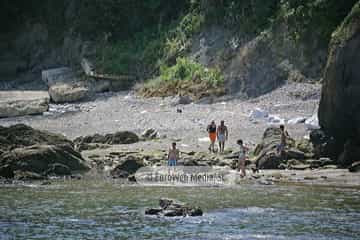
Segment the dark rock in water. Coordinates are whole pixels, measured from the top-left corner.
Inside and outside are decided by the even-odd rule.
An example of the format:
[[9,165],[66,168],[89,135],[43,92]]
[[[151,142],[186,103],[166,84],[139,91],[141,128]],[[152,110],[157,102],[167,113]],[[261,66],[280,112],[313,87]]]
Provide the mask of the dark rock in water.
[[14,179],[19,180],[24,180],[22,181],[31,180],[41,180],[45,179],[45,177],[39,174],[34,172],[26,171],[16,170],[18,171],[14,171]]
[[174,199],[162,198],[159,200],[159,206],[163,209],[165,209],[175,202],[175,200]]
[[145,214],[148,215],[156,215],[160,214],[163,210],[162,208],[149,208],[145,209]]
[[162,212],[164,216],[169,217],[184,216],[186,216],[186,211],[183,211],[186,209],[181,208],[177,208],[175,209],[167,209],[162,211],[164,212]]
[[[359,83],[360,75],[360,70],[359,66],[360,58],[360,26],[359,22],[360,14],[360,3],[357,3],[351,12],[332,36],[327,64],[324,74],[324,82],[322,88],[322,94],[319,109],[319,122],[322,129],[327,135],[332,136],[336,139],[336,146],[332,150],[334,155],[339,156],[343,149],[346,142],[350,140],[355,145],[360,146],[360,87]],[[348,165],[360,159],[360,155],[354,152],[350,154],[349,150],[345,150],[349,155],[357,156],[351,159],[343,157],[339,160],[341,164]]]
[[132,182],[136,182],[137,181],[135,175],[131,175],[129,176],[128,177],[128,181]]
[[203,214],[203,212],[201,208],[197,207],[196,207],[192,209],[188,212],[189,216],[202,216]]
[[198,207],[190,207],[186,204],[175,200],[173,199],[161,198],[159,201],[160,208],[150,208],[145,210],[145,214],[152,215],[159,215],[167,217],[184,216],[201,216],[203,215],[203,211]]
[[111,171],[111,175],[115,177],[116,173],[127,172],[128,174],[126,177],[130,174],[134,174],[138,169],[145,166],[144,163],[143,159],[137,157],[132,155],[129,155],[122,163],[117,166]]
[[356,162],[355,162],[349,167],[349,171],[352,172],[360,172],[360,161]]
[[[55,174],[66,175],[74,171],[85,171],[89,169],[79,152],[75,151],[71,141],[60,135],[54,134],[44,131],[39,131],[25,125],[20,124],[9,127],[0,127],[0,176],[8,178],[17,177],[15,173],[18,170],[18,177],[20,172],[31,173],[42,175]],[[22,179],[38,178],[37,176],[28,174],[20,174]]]
[[103,135],[97,134],[89,136],[81,137],[75,139],[74,142],[77,146],[77,148],[79,148],[84,144],[94,143],[105,144],[130,144],[138,142],[140,140],[138,136],[134,133],[129,131],[120,131],[122,132],[117,132],[113,134],[109,134]]
[[55,164],[50,164],[48,170],[46,171],[46,175],[58,175],[62,176],[67,175],[71,175],[71,171],[69,167],[63,164],[59,163],[53,163]]

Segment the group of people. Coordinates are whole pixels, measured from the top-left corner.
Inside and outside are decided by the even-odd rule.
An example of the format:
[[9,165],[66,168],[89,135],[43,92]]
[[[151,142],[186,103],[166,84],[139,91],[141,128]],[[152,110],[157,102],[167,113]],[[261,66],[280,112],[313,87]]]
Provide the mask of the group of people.
[[[210,143],[209,147],[209,151],[214,153],[216,152],[215,145],[216,140],[218,140],[219,148],[219,153],[224,153],[225,143],[228,139],[228,129],[226,125],[223,119],[218,127],[214,121],[210,121],[212,122],[207,126],[207,131],[209,135]],[[246,176],[245,166],[246,158],[246,154],[249,150],[244,144],[242,139],[238,139],[237,144],[239,145],[238,168],[241,177]],[[286,146],[286,140],[289,136],[288,132],[285,129],[285,125],[280,125],[281,136],[280,137],[280,143],[277,147],[277,153],[283,157]],[[168,155],[168,166],[176,166],[177,162],[179,158],[179,151],[176,147],[176,143],[173,141],[172,146],[169,150]]]
[[209,151],[215,153],[215,145],[216,139],[218,140],[219,148],[219,152],[222,153],[224,152],[225,146],[225,141],[229,140],[228,139],[228,129],[226,125],[224,120],[223,119],[220,123],[220,124],[217,128],[215,121],[212,121],[207,127],[207,131],[209,134],[210,142]]

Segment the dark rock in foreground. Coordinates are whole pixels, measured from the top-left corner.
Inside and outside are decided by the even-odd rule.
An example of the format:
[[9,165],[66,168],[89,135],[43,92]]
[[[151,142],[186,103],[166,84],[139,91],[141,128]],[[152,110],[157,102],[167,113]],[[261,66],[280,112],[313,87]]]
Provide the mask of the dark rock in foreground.
[[39,131],[25,125],[15,125],[7,128],[0,126],[0,176],[7,178],[15,178],[21,180],[38,180],[50,175],[70,175],[72,172],[85,171],[89,169],[79,152],[75,151],[71,141],[62,136],[43,131]]
[[156,215],[168,217],[184,216],[201,216],[203,215],[203,211],[198,207],[191,207],[184,203],[180,202],[177,201],[173,199],[161,198],[159,201],[160,208],[149,208],[145,209],[145,214],[148,215]]

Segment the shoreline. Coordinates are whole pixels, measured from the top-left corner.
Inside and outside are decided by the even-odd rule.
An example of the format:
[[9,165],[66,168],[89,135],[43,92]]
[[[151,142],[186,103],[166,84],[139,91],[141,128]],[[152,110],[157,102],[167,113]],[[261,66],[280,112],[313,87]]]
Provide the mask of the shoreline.
[[[28,185],[45,187],[50,185],[68,182],[75,183],[79,181],[93,181],[119,185],[124,186],[129,186],[150,188],[155,187],[168,187],[191,188],[195,187],[204,188],[213,187],[218,188],[239,187],[243,184],[249,185],[280,186],[284,185],[291,186],[330,188],[335,188],[360,189],[360,173],[351,173],[346,169],[318,169],[314,170],[260,170],[260,173],[256,175],[250,173],[249,169],[247,172],[247,177],[240,179],[239,173],[234,170],[231,171],[230,175],[238,178],[233,183],[229,183],[216,185],[186,185],[153,184],[140,184],[135,182],[131,182],[126,179],[112,178],[103,173],[99,173],[95,174],[87,173],[80,179],[76,179],[60,177],[52,179],[36,180],[12,180],[0,179],[0,188],[5,187],[28,187]],[[313,174],[317,172],[317,176]]]

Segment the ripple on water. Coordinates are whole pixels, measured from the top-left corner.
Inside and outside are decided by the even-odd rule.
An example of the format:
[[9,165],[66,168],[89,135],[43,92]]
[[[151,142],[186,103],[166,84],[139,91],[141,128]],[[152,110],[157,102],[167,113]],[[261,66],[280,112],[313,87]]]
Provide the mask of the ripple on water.
[[[0,239],[132,239],[135,235],[139,239],[288,239],[356,239],[360,232],[360,219],[359,192],[350,190],[300,188],[302,187],[272,186],[268,187],[258,186],[242,186],[238,188],[157,188],[129,187],[112,184],[102,184],[97,182],[94,187],[89,183],[80,185],[63,183],[62,188],[57,188],[55,184],[51,186],[56,188],[14,188],[0,189]],[[201,206],[206,211],[203,217],[170,218],[163,218],[144,215],[144,207],[149,206],[157,206],[159,197],[170,197]]]

